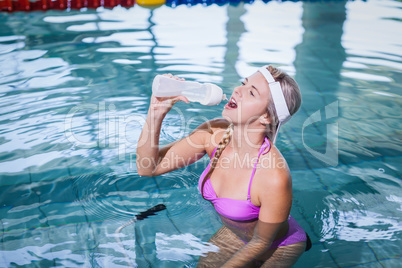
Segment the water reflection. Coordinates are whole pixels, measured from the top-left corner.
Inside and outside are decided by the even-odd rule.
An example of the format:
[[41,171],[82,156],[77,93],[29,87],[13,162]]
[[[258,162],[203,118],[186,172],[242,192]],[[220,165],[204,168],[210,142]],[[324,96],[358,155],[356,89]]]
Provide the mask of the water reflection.
[[163,233],[156,233],[155,243],[156,247],[156,253],[159,260],[164,261],[172,261],[189,262],[193,261],[193,256],[198,256],[206,254],[209,252],[218,252],[219,248],[212,244],[203,242],[200,239],[189,233],[178,235],[174,235],[170,236]]
[[[246,9],[243,3],[240,3],[237,7],[227,6],[227,10],[228,20],[226,24],[226,37],[227,41],[225,46],[226,50],[224,58],[224,67],[222,73],[223,79],[222,83],[230,86],[225,92],[227,95],[232,94],[232,89],[239,84],[235,83],[242,78],[238,73],[236,69],[236,64],[239,59],[240,55],[240,51],[239,42],[241,37],[246,31],[244,23],[242,20],[242,16],[246,14]],[[232,86],[233,82],[235,84]]]
[[[305,30],[303,34],[303,39],[301,43],[295,47],[296,55],[294,64],[296,69],[296,78],[302,91],[303,103],[301,109],[305,116],[311,116],[322,109],[326,109],[323,114],[312,124],[306,125],[306,121],[303,122],[303,134],[302,141],[297,140],[297,144],[303,144],[307,151],[304,158],[311,160],[310,150],[315,154],[316,159],[322,158],[317,161],[308,161],[310,167],[320,167],[327,163],[319,161],[326,157],[332,151],[337,154],[338,138],[333,132],[334,128],[329,124],[338,119],[338,98],[337,93],[340,87],[342,66],[346,58],[345,50],[342,45],[343,25],[346,18],[346,1],[328,3],[320,3],[304,2],[303,7],[302,24]],[[328,108],[335,106],[335,113],[330,116]],[[334,159],[333,163],[338,163],[337,159]],[[337,158],[337,155],[331,155],[333,158]],[[332,161],[326,161],[329,165]],[[316,156],[321,154],[321,158]],[[329,139],[332,135],[333,139]]]
[[[173,72],[189,79],[219,83],[229,93],[238,80],[254,71],[262,64],[271,63],[281,67],[296,77],[303,91],[304,103],[302,110],[283,131],[280,143],[295,175],[295,215],[309,232],[315,244],[311,253],[302,262],[310,262],[311,267],[323,265],[344,266],[357,265],[372,260],[376,256],[387,260],[399,251],[401,229],[398,223],[401,207],[399,158],[402,146],[400,138],[400,72],[401,62],[399,35],[388,32],[400,28],[398,1],[370,2],[271,2],[267,4],[258,1],[252,5],[163,8],[151,11],[143,8],[38,13],[1,15],[0,60],[0,89],[0,184],[1,191],[0,222],[4,260],[23,265],[35,261],[47,266],[53,260],[49,250],[66,266],[73,260],[85,266],[106,262],[112,257],[114,263],[124,262],[123,253],[114,240],[113,231],[136,213],[160,202],[167,205],[166,213],[126,229],[122,241],[138,265],[161,264],[169,259],[174,263],[194,262],[219,224],[211,207],[204,203],[195,186],[199,174],[206,162],[166,175],[148,179],[137,176],[135,168],[135,147],[148,108],[151,80],[156,73]],[[302,122],[314,112],[322,108],[339,100],[339,118],[311,125],[306,131],[306,145],[324,154],[325,147],[326,123],[339,123],[340,166],[328,168],[306,151],[300,136]],[[222,107],[182,106],[179,111],[173,111],[166,119],[161,138],[166,143],[181,137],[204,121],[219,115]],[[83,108],[73,115],[72,128],[66,130],[64,121],[73,107]],[[376,29],[381,37],[374,40],[366,29]],[[67,130],[71,131],[82,144],[70,142]],[[374,16],[364,12],[367,5],[380,12]],[[11,258],[10,251],[28,258],[24,260]],[[346,260],[344,251],[354,252],[353,261]],[[194,251],[186,252],[182,246],[194,245]]]

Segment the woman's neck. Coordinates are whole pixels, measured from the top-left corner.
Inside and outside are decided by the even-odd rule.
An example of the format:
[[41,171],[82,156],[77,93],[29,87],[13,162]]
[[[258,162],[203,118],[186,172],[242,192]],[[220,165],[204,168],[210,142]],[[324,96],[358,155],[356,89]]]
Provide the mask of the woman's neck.
[[265,129],[247,129],[245,126],[241,125],[239,126],[234,126],[231,141],[229,145],[232,148],[233,152],[237,153],[241,155],[252,152],[259,149],[263,143],[266,136]]

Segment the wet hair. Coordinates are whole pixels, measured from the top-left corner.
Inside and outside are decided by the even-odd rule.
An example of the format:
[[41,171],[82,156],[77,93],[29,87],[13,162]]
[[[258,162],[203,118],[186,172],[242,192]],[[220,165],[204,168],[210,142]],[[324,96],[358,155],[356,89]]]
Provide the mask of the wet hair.
[[[292,115],[297,112],[301,105],[301,93],[298,85],[295,80],[283,71],[270,65],[267,68],[275,80],[280,83],[285,99],[289,112]],[[231,139],[233,131],[233,124],[230,124],[218,145],[217,149],[211,162],[209,171],[208,171],[203,180],[201,186],[201,193],[204,197],[203,192],[204,186],[208,178],[210,177],[216,166],[217,162],[223,151],[229,143]],[[267,125],[266,134],[271,141],[277,130],[278,125],[279,121],[273,101],[272,100],[272,95],[268,104],[267,111],[268,115],[271,119],[271,123]]]
[[214,155],[211,161],[210,168],[203,180],[201,186],[201,192],[202,196],[204,196],[203,194],[204,186],[208,178],[209,178],[216,166],[217,162],[223,151],[229,143],[232,137],[233,131],[233,124],[230,124],[219,143]]

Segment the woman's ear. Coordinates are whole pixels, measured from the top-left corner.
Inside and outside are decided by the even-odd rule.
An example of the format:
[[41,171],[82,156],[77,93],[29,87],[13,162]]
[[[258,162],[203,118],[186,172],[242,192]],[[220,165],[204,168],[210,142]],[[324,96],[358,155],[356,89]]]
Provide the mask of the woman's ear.
[[259,120],[262,125],[266,125],[271,124],[271,120],[268,114],[269,113],[264,113],[264,114],[260,116]]

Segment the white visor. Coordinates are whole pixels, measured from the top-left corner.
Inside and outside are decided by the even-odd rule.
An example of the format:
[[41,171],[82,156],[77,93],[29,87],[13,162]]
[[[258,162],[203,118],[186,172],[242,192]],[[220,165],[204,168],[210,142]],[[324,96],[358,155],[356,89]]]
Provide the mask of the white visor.
[[279,132],[280,126],[290,120],[291,116],[286,103],[280,83],[275,81],[273,77],[267,68],[269,66],[262,66],[258,71],[264,76],[268,83],[270,88],[271,94],[276,111],[279,122],[277,129],[274,135],[273,140],[272,142],[275,143],[278,132]]

